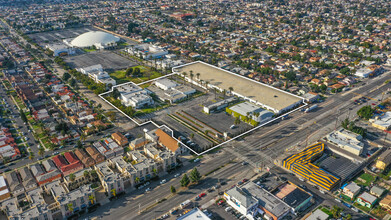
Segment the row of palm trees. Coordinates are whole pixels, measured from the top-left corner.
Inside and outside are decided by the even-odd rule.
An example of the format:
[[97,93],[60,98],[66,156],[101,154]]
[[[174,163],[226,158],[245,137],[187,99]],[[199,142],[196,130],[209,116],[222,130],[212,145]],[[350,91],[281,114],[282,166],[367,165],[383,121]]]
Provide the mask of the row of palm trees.
[[[208,87],[210,83],[209,81],[205,81],[199,78],[200,77],[200,73],[196,73],[197,79],[200,82],[201,86],[201,88],[204,84],[207,91],[208,89]],[[186,80],[185,79],[187,76],[188,75],[187,72],[182,72],[182,75],[184,84],[186,84]],[[190,70],[190,74],[189,74],[191,81],[192,82],[195,75],[194,74],[192,70]],[[233,87],[229,87],[228,90],[229,90],[231,95],[232,95],[232,91],[234,90]],[[226,91],[225,88],[223,91],[224,97],[225,100]],[[214,92],[215,90],[215,96],[217,91],[215,87]],[[193,85],[192,83],[191,86]]]

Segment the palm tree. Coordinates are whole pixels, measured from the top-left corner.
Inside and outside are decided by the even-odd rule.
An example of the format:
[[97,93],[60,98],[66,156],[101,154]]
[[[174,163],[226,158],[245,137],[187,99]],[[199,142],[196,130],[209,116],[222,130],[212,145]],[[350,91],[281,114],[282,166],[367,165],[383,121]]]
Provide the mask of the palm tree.
[[226,98],[226,91],[227,93],[226,89],[223,89],[223,100],[227,99]]
[[192,71],[190,71],[191,87],[192,86],[193,88],[193,82],[192,84],[193,80],[194,75]]
[[74,182],[76,177],[74,173],[73,173],[69,175],[69,180],[72,182]]
[[233,87],[232,87],[227,88],[229,89],[231,96],[232,94],[233,89],[234,91]]
[[200,74],[201,73],[196,73],[197,78],[199,81]]
[[184,84],[186,84],[186,80],[185,79],[187,75],[186,71],[185,73],[184,71],[182,74],[184,82]]
[[86,178],[90,176],[90,174],[88,170],[85,170],[83,173],[84,178]]

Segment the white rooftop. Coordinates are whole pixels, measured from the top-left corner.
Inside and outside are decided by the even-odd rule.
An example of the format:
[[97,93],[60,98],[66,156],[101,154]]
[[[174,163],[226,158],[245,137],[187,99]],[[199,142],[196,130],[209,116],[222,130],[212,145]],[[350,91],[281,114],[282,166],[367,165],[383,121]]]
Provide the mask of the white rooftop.
[[94,45],[95,44],[100,44],[104,45],[112,42],[116,42],[120,40],[120,38],[111,34],[105,32],[99,31],[91,31],[80,35],[71,41],[71,45],[77,47],[90,47]]

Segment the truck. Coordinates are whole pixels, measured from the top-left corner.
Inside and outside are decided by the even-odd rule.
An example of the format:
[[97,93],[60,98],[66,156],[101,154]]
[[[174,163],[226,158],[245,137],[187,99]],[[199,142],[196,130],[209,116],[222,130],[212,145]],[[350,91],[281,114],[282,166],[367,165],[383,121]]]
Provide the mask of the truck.
[[188,200],[184,201],[184,202],[180,204],[180,207],[183,209],[187,207],[191,204],[191,201],[189,200]]
[[315,104],[316,105],[312,105],[312,106],[307,108],[306,110],[305,108],[305,113],[307,113],[317,108],[319,106]]

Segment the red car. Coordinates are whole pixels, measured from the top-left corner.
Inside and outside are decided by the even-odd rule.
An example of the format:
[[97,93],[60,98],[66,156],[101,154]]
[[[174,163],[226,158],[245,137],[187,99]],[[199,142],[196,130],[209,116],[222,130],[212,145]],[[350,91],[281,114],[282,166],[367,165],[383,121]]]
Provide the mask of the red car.
[[220,200],[218,203],[218,205],[222,205],[224,202],[224,200]]
[[206,193],[201,193],[199,196],[199,197],[203,197],[206,196]]
[[244,183],[248,181],[248,179],[243,179],[242,182]]

